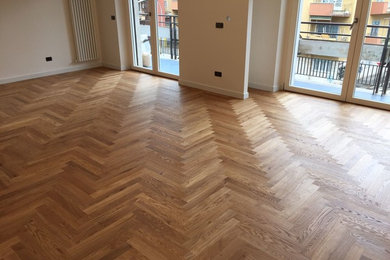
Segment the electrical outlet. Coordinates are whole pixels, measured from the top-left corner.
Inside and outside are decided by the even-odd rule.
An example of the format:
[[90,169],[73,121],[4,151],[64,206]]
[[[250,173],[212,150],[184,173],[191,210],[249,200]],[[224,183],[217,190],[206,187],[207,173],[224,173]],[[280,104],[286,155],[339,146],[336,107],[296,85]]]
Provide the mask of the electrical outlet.
[[50,62],[54,59],[50,56],[45,58],[46,62]]
[[221,22],[217,22],[216,24],[216,28],[219,29],[223,29],[224,27],[224,23]]
[[222,77],[222,72],[216,71],[214,72],[216,73],[214,73],[216,77]]

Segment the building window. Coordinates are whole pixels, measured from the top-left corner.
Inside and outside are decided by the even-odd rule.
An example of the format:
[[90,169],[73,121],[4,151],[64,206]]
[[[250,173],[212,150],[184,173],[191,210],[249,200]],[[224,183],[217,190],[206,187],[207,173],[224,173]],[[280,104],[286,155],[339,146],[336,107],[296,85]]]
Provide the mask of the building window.
[[335,25],[318,24],[316,28],[316,30],[318,33],[327,34],[331,34],[330,37],[333,38],[337,38],[337,35],[332,35],[338,33],[338,29],[339,27]]
[[321,3],[333,3],[334,5],[334,9],[337,10],[342,10],[342,8],[343,0],[320,0]]
[[[370,36],[378,36],[378,30],[379,28],[374,27],[370,29],[372,30],[371,31]],[[380,24],[380,20],[374,20],[372,23],[372,25],[377,26],[381,25]]]

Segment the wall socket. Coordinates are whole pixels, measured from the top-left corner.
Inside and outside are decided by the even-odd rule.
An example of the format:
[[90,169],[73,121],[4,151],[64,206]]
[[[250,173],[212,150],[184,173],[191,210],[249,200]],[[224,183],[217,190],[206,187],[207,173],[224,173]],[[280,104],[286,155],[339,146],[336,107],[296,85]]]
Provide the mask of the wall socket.
[[215,71],[214,75],[216,76],[214,77],[222,77],[222,73],[223,72]]
[[45,58],[46,62],[50,62],[54,59],[50,56]]
[[217,22],[216,24],[216,28],[219,29],[223,29],[224,27],[224,23],[221,22]]

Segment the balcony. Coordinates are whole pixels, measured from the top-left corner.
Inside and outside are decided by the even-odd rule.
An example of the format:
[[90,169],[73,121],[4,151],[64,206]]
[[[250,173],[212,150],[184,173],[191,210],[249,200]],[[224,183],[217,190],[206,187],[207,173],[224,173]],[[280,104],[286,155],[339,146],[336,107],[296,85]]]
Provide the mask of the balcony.
[[[293,83],[296,86],[303,88],[340,95],[346,66],[346,59],[350,45],[350,35],[336,32],[330,33],[321,33],[313,31],[305,30],[319,25],[345,27],[349,27],[350,24],[322,22],[302,22],[298,47],[298,53],[295,61]],[[372,29],[381,29],[389,30],[390,26],[367,25],[366,37],[364,46],[362,50],[361,59],[356,82],[356,90],[354,94],[357,98],[379,102],[390,103],[390,96],[386,95],[387,90],[390,86],[390,64],[383,60],[383,52],[387,53],[386,49],[383,43],[386,41],[386,37],[379,35],[375,36],[371,35]]]
[[[158,15],[158,45],[159,67],[160,71],[166,73],[174,75],[179,75],[179,54],[180,56],[179,47],[180,43],[179,38],[179,30],[178,15]],[[140,47],[140,49],[147,53],[151,53],[151,39],[150,26],[151,24],[150,15],[146,13],[139,13],[140,17],[142,17],[139,28],[139,33],[142,44]],[[151,61],[146,63],[143,62],[142,66],[146,68],[151,69]]]
[[331,16],[336,17],[343,17],[347,18],[351,16],[349,15],[351,15],[349,11],[345,10],[334,10],[333,13],[333,15]]
[[160,70],[166,73],[175,75],[179,75],[179,30],[178,15],[159,15],[158,29],[159,39],[158,39],[160,62]]
[[334,4],[332,3],[311,3],[310,6],[310,12],[309,12],[311,17],[330,17],[328,18],[335,17],[350,17],[350,12],[346,10],[338,10],[334,8]]
[[172,1],[171,4],[171,9],[174,10],[178,10],[178,1]]
[[331,17],[333,13],[334,9],[334,5],[331,3],[311,3],[310,6],[310,16],[327,16]]
[[372,2],[371,13],[369,14],[373,15],[377,15],[390,14],[389,9],[389,3],[387,2]]

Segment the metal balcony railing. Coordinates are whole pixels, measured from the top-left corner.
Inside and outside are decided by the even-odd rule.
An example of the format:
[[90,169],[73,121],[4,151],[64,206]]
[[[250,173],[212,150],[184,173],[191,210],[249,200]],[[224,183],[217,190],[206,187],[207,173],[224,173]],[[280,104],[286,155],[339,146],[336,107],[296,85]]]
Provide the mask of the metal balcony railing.
[[[386,94],[387,89],[390,84],[390,26],[378,25],[367,25],[367,28],[371,28],[371,30],[366,30],[365,41],[364,45],[375,45],[379,47],[381,46],[378,61],[377,65],[373,65],[372,61],[370,62],[362,60],[359,69],[357,81],[357,85],[360,85],[365,88],[373,89],[373,94],[378,93],[380,88],[382,89],[382,96]],[[326,78],[332,80],[340,80],[344,78],[345,66],[345,62],[336,60],[339,57],[335,56],[334,59],[318,58],[305,57],[305,53],[301,52],[298,57],[297,74],[322,78]],[[351,33],[338,33],[339,27],[351,27],[352,29],[353,24],[343,23],[321,22],[302,22],[302,25],[315,25],[317,30],[317,31],[312,31],[312,26],[309,31],[300,30],[300,38],[307,40],[332,41],[346,42],[347,44],[350,41]],[[317,38],[313,39],[309,37],[303,37],[309,35],[325,35],[326,37]],[[379,35],[379,29],[385,29],[386,36]],[[316,26],[321,26],[322,30],[327,30],[327,32],[318,32],[318,27]],[[381,41],[375,41],[375,39],[379,40]]]
[[[351,33],[341,33],[329,31],[328,32],[308,31],[302,30],[300,31],[300,35],[303,39],[320,40],[330,40],[334,41],[335,40],[339,40],[345,42],[345,41],[349,42],[349,37],[351,37]],[[345,23],[323,22],[301,22],[302,25],[328,26],[330,26],[328,28],[344,27],[351,27],[352,25],[353,24]],[[372,30],[366,30],[368,34],[369,32],[370,34],[373,29],[384,29],[389,30],[390,26],[382,25],[367,25],[367,28],[369,28]],[[365,35],[366,40],[367,39],[380,39],[384,41],[387,39],[387,36],[369,35]],[[313,39],[307,37],[303,37],[308,35],[327,36],[331,37],[329,38]],[[383,45],[383,43],[381,43],[377,45]]]
[[[345,61],[341,61],[317,58],[313,58],[301,56],[297,56],[296,67],[296,74],[306,76],[313,77],[322,78],[330,80],[343,80],[344,78],[346,63]],[[361,63],[359,67],[357,79],[356,83],[359,87],[367,89],[374,90],[377,85],[379,79],[379,85],[383,88],[387,87],[389,79],[387,79],[387,85],[386,82],[386,76],[389,70],[388,66],[385,66],[382,73],[380,73],[381,69],[381,65],[367,64]],[[384,90],[384,94],[386,93]]]
[[[159,48],[160,54],[166,54],[170,55],[170,58],[176,60],[179,58],[179,29],[178,16],[176,15],[158,15],[159,19],[158,20],[158,27],[161,28],[169,28],[169,38],[163,38],[159,37]],[[161,21],[161,18],[163,18],[163,21]]]

